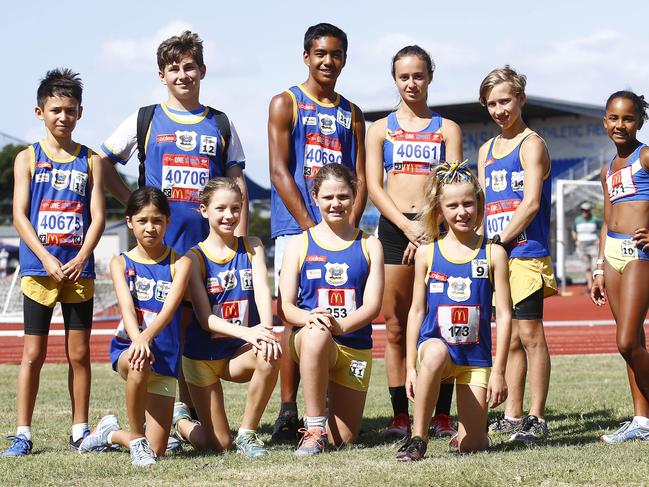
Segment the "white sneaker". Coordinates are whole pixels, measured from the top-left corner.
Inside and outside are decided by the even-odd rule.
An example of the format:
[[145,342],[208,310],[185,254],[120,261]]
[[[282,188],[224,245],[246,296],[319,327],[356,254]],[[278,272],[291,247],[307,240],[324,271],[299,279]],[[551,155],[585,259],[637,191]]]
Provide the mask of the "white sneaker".
[[156,462],[156,455],[151,449],[148,441],[145,437],[133,440],[129,443],[131,459],[132,464],[135,466],[146,467],[154,465]]

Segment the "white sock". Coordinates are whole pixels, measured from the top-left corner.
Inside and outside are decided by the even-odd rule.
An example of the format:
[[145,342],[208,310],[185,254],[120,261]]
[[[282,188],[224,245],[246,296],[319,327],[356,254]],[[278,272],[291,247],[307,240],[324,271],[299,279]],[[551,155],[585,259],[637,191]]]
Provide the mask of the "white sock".
[[32,427],[30,426],[18,426],[16,430],[16,436],[21,435],[23,435],[27,440],[31,441],[32,439]]
[[113,439],[113,435],[114,431],[111,431],[107,436],[107,442],[110,446],[111,445],[113,444],[112,439]]
[[326,416],[322,416],[310,417],[306,416],[308,417],[305,417],[305,425],[308,429],[316,427],[320,428],[324,430],[326,429],[326,422],[327,420]]
[[240,429],[239,427],[237,436],[247,435],[250,434],[255,433],[256,430],[241,428]]
[[641,416],[634,416],[634,420],[641,428],[645,429],[649,429],[649,418]]
[[74,424],[73,423],[71,432],[72,438],[72,440],[75,442],[80,439],[84,437],[85,432],[89,431],[88,423],[86,422],[84,423],[80,423]]
[[503,416],[506,417],[504,418],[512,422],[521,422],[522,420],[522,418],[515,418],[507,416]]

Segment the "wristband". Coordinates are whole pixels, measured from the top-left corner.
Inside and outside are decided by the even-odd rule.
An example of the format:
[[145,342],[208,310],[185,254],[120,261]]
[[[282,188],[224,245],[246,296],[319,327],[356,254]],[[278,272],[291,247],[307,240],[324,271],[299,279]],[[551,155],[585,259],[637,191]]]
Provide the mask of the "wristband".
[[596,261],[596,265],[604,265],[604,259],[602,258],[598,258]]
[[597,276],[600,275],[604,276],[604,270],[600,269],[596,269],[598,270],[593,271],[592,275],[593,279]]

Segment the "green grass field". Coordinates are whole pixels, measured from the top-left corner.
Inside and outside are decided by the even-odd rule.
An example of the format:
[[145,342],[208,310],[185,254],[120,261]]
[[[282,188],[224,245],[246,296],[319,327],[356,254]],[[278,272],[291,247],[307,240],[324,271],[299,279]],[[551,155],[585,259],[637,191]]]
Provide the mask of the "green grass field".
[[[16,459],[0,459],[0,485],[90,485],[94,486],[125,485],[187,486],[192,485],[306,485],[353,486],[376,485],[587,485],[649,485],[649,443],[635,443],[611,446],[599,445],[596,440],[602,432],[617,428],[618,422],[631,415],[630,399],[622,360],[617,356],[563,357],[553,358],[553,373],[547,416],[551,430],[550,442],[542,447],[513,449],[498,444],[490,452],[461,456],[447,453],[447,440],[434,440],[429,444],[427,460],[414,464],[398,464],[394,459],[397,445],[383,442],[378,432],[385,424],[390,411],[382,361],[376,361],[359,444],[310,459],[299,461],[292,459],[292,445],[273,445],[270,457],[253,462],[244,460],[235,453],[216,455],[195,452],[188,446],[183,453],[160,460],[153,470],[141,470],[131,466],[127,452],[80,455],[67,452],[67,444],[70,424],[66,365],[48,365],[44,368],[34,422],[35,448],[31,457]],[[123,406],[123,382],[104,364],[93,366],[93,386],[91,406],[92,425],[104,414],[114,412],[126,425],[126,415]],[[2,365],[0,369],[0,394],[2,398],[0,432],[14,432],[15,383],[18,366]],[[245,394],[244,386],[226,384],[226,400],[232,429],[238,426]],[[262,438],[268,440],[279,402],[275,395],[262,421]]]

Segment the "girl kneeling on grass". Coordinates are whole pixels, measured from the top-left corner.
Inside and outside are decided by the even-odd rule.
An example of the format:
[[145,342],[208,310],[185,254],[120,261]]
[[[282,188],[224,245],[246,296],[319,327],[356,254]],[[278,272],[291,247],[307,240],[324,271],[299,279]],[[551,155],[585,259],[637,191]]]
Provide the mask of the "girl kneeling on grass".
[[180,356],[180,305],[190,277],[192,262],[186,257],[178,256],[174,250],[164,245],[163,240],[169,221],[170,209],[166,198],[160,190],[150,187],[143,187],[134,192],[128,200],[126,211],[126,223],[133,231],[137,244],[135,248],[112,259],[110,267],[122,318],[110,345],[111,366],[126,380],[126,404],[130,430],[121,430],[115,415],[104,416],[91,434],[84,439],[79,448],[80,452],[101,451],[112,445],[121,445],[130,449],[132,463],[137,466],[155,465],[156,457],[163,455],[167,446],[171,426]]
[[[504,375],[511,332],[511,301],[509,288],[507,254],[502,247],[489,243],[477,232],[484,215],[484,194],[477,180],[464,163],[445,162],[440,164],[427,182],[426,201],[421,220],[431,243],[418,247],[415,259],[415,281],[407,328],[407,373],[406,386],[409,399],[414,402],[414,418],[412,435],[396,454],[399,461],[414,461],[423,459],[427,448],[428,432],[433,408],[436,403],[442,380],[452,377],[456,380],[459,423],[458,434],[450,441],[461,453],[485,449],[489,445],[486,433],[487,403],[494,407],[506,400],[507,390]],[[497,348],[495,362],[492,368],[490,321],[494,288],[498,289],[496,296]],[[440,220],[444,223],[449,232],[439,236]]]
[[374,237],[366,235],[350,223],[350,213],[355,198],[356,179],[344,165],[332,163],[322,167],[315,178],[312,195],[322,216],[322,222],[290,240],[284,255],[280,277],[280,294],[285,322],[295,325],[290,341],[293,358],[299,364],[306,406],[305,428],[301,430],[303,437],[294,455],[298,457],[315,455],[323,451],[330,435],[336,445],[353,442],[358,436],[371,372],[372,320],[379,314],[383,287],[383,257],[381,243]]
[[272,329],[271,295],[267,280],[267,271],[263,246],[258,237],[238,237],[233,235],[241,216],[243,201],[241,190],[234,178],[215,178],[208,182],[200,195],[200,212],[209,221],[210,231],[208,238],[187,252],[193,263],[190,291],[196,316],[188,329],[183,355],[183,371],[200,423],[193,422],[186,404],[176,403],[174,410],[174,423],[177,433],[197,448],[221,451],[233,447],[225,408],[221,379],[239,383],[249,382],[243,419],[234,443],[238,452],[250,458],[266,456],[268,452],[256,434],[256,429],[277,381],[278,365],[281,349]]

